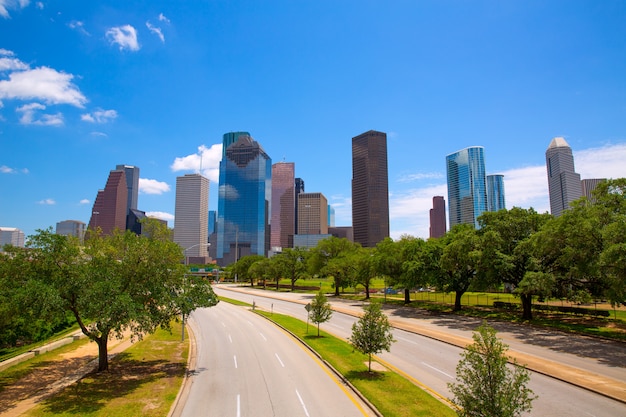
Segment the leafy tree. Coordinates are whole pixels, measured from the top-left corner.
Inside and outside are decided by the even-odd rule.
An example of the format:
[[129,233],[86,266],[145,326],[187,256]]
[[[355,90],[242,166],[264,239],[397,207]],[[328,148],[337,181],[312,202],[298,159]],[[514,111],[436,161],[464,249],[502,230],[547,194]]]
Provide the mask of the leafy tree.
[[468,346],[456,368],[456,383],[449,383],[448,386],[454,397],[451,401],[460,408],[458,414],[463,417],[514,417],[531,410],[531,404],[535,397],[533,391],[526,387],[530,379],[529,372],[523,367],[514,362],[514,369],[508,368],[506,352],[509,347],[496,337],[496,331],[484,322],[473,335],[474,343]]
[[291,284],[291,291],[295,291],[295,282],[299,279],[308,277],[307,270],[307,257],[309,256],[308,249],[298,247],[294,248],[285,248],[282,253],[275,255],[272,259],[275,263],[277,269],[280,273],[280,275],[289,279]]
[[[71,312],[84,334],[97,343],[99,351],[99,371],[108,370],[108,339],[113,335],[120,337],[124,331],[130,331],[133,337],[141,338],[144,334],[153,332],[159,327],[169,329],[172,319],[182,312],[187,314],[197,307],[208,307],[216,304],[217,300],[207,280],[185,277],[182,249],[175,243],[165,238],[138,236],[131,232],[117,232],[109,236],[91,235],[82,248],[77,240],[47,230],[30,237],[28,243],[29,249],[22,252],[30,264],[27,274],[22,280],[25,298],[43,314],[61,314],[65,311]],[[20,261],[14,264],[10,260],[13,271],[23,265]]]
[[371,281],[376,274],[373,256],[374,248],[359,248],[355,253],[354,259],[355,275],[355,284],[363,285],[366,294],[365,298],[370,299],[370,289]]
[[264,289],[266,286],[266,280],[276,280],[276,289],[278,290],[280,275],[276,270],[275,262],[273,258],[267,258],[261,257],[261,258],[252,263],[249,267],[247,273],[251,280],[251,283],[255,278],[257,281],[257,283],[262,280]]
[[327,321],[331,319],[332,313],[331,305],[327,300],[326,295],[320,290],[313,299],[310,304],[310,308],[308,312],[309,319],[314,323],[317,324],[317,328],[318,332],[317,336],[319,337],[320,333],[320,324]]
[[[481,226],[480,233],[482,241],[482,264],[487,278],[494,284],[505,283],[516,289],[529,271],[535,271],[536,267],[533,247],[528,243],[531,236],[539,231],[542,227],[551,217],[548,213],[539,214],[533,209],[524,209],[515,207],[510,210],[501,210],[497,212],[485,212],[478,219]],[[532,307],[533,291],[529,292],[517,292],[521,300],[523,309],[522,318],[526,320],[532,320]]]
[[242,257],[236,262],[232,264],[228,267],[230,274],[236,276],[238,281],[246,282],[249,281],[251,286],[254,286],[254,279],[259,277],[254,274],[251,274],[250,268],[255,262],[260,261],[266,259],[263,255],[248,255]]
[[402,253],[400,249],[401,244],[388,237],[379,242],[376,246],[373,256],[374,269],[377,274],[383,276],[385,279],[385,292],[388,284],[394,285],[400,282],[400,277],[402,273],[402,268],[403,262]]
[[385,314],[381,311],[381,306],[379,302],[372,302],[364,306],[364,314],[352,327],[352,332],[349,341],[355,349],[364,354],[368,354],[368,371],[371,372],[371,367],[372,355],[385,351],[389,351],[392,343],[395,342],[392,333],[392,329]]
[[439,276],[439,287],[445,292],[451,291],[455,292],[455,300],[454,311],[461,310],[461,300],[463,295],[470,287],[474,282],[479,269],[482,255],[480,240],[473,225],[465,224],[460,224],[453,227],[440,241],[443,245],[443,249],[439,260],[440,264],[441,272]]
[[311,255],[309,259],[309,270],[312,275],[317,274],[334,277],[335,296],[339,296],[339,288],[344,287],[347,283],[346,281],[349,277],[349,270],[341,259],[356,251],[360,245],[352,242],[345,238],[339,238],[332,236],[331,237],[321,240],[316,247],[311,250]]

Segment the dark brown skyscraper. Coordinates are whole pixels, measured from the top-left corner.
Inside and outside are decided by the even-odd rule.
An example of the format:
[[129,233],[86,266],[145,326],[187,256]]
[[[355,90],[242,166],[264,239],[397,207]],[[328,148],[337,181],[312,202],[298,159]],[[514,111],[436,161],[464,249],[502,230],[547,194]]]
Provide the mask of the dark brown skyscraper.
[[101,228],[104,235],[110,235],[116,229],[124,231],[126,227],[128,192],[125,173],[125,170],[111,170],[104,190],[99,190],[93,206],[91,218],[89,224],[88,229],[94,231],[98,228]]
[[289,248],[295,233],[295,216],[296,212],[295,193],[295,164],[291,162],[280,162],[272,165],[272,192],[271,196],[272,200],[271,211],[270,244],[272,248]]
[[388,173],[387,166],[387,142],[385,133],[370,130],[352,139],[352,164],[353,168],[352,189],[352,217],[354,237],[354,241],[365,247],[373,247],[389,235]]
[[443,196],[434,196],[433,199],[433,207],[430,211],[430,238],[438,238],[443,236],[446,232],[446,222],[445,201]]

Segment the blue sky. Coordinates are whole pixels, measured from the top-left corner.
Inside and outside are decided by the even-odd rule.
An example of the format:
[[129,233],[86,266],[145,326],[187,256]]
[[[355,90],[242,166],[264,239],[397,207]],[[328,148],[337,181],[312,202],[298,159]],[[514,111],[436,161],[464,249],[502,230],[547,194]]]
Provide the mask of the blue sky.
[[544,152],[554,136],[564,136],[574,151],[576,169],[583,178],[626,177],[626,2],[619,0],[509,1],[369,0],[203,1],[111,1],[107,2],[0,0],[0,226],[18,227],[28,235],[68,218],[88,222],[97,190],[104,188],[109,171],[119,164],[137,165],[141,170],[139,209],[174,222],[175,177],[201,169],[211,180],[209,208],[217,209],[217,174],[223,132],[248,130],[274,161],[295,162],[297,176],[304,178],[307,192],[322,192],[336,209],[336,225],[351,225],[351,138],[370,129],[387,132],[388,145],[391,235],[428,236],[428,213],[434,195],[446,195],[445,155],[469,146],[484,146],[487,174],[504,174],[507,205],[549,210]]

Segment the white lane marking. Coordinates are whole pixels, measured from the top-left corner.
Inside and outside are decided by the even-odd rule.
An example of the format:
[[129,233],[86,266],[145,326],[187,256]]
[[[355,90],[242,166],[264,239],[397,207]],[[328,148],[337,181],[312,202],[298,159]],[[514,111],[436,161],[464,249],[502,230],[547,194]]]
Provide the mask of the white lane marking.
[[233,343],[231,335],[229,334],[228,336],[230,343]]
[[225,329],[226,327],[226,326],[224,322],[221,322],[221,324]]
[[250,326],[254,326],[253,323],[248,320],[246,320],[247,322]]
[[263,341],[267,341],[267,339],[262,332],[261,334],[260,332],[261,337],[265,340]]
[[309,414],[305,404],[297,389],[296,388],[296,393],[303,409],[304,411],[306,416],[309,417]]
[[410,343],[415,344],[417,345],[418,343],[412,340],[406,339],[407,338],[398,337],[397,340],[399,340]]
[[277,353],[275,353],[275,355],[277,359],[283,368],[284,367],[286,366],[284,364]]
[[422,364],[444,375],[452,379],[454,379],[454,377],[443,371],[424,362],[422,362]]
[[236,416],[239,417],[240,417],[241,413],[240,412],[240,396],[238,393],[237,398],[237,411]]
[[234,362],[235,369],[236,368],[238,368],[236,355],[233,356]]

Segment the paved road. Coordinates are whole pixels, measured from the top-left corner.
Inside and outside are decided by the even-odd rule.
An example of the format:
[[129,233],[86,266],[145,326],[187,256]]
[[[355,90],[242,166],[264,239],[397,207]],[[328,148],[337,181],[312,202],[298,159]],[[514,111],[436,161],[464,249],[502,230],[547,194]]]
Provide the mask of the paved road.
[[275,416],[280,417],[313,416],[370,416],[352,391],[344,385],[309,351],[289,335],[267,320],[243,308],[220,302],[216,307],[197,310],[190,321],[195,336],[196,356],[195,370],[188,381],[187,392],[182,411],[179,415],[185,417],[212,416]]
[[[546,374],[532,372],[530,386],[540,398],[533,403],[533,416],[611,416],[626,415],[626,404],[555,379],[546,375],[555,375],[563,368],[580,376],[606,375],[614,383],[606,389],[623,393],[623,383],[626,379],[626,361],[620,360],[626,353],[624,344],[603,342],[588,338],[557,334],[526,326],[506,326],[502,324],[495,324],[501,338],[512,347],[510,352],[521,358],[534,361],[544,366]],[[461,351],[459,347],[411,332],[395,329],[394,336],[397,342],[393,344],[391,352],[380,355],[382,359],[443,397],[450,397],[446,383],[454,381],[455,370]],[[412,317],[416,310],[406,309],[386,309],[392,323],[408,326],[419,324],[423,332],[458,339],[459,344],[471,342],[471,331],[480,324],[477,320],[468,319],[455,320],[441,317]],[[219,295],[250,302],[254,301],[259,307],[306,320],[306,312],[301,303],[307,303],[311,295],[283,293],[278,294],[249,289],[234,288],[220,285],[215,288]],[[326,330],[340,337],[347,338],[350,333],[351,325],[356,319],[352,316],[336,312],[330,322],[322,326]],[[332,300],[333,307],[339,310],[360,311],[359,303]],[[564,346],[567,339],[573,348],[568,351]],[[283,299],[266,298],[267,294],[271,297],[278,296]]]

